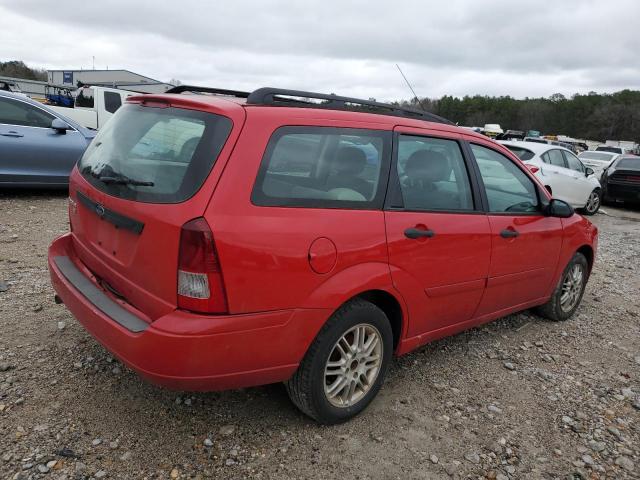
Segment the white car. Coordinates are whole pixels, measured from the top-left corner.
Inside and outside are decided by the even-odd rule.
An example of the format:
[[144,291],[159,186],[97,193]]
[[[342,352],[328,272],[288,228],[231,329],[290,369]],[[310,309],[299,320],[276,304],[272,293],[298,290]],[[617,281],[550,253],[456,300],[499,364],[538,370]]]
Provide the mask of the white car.
[[591,167],[586,167],[571,151],[556,145],[517,141],[501,141],[500,143],[516,154],[550,191],[554,197],[567,202],[575,208],[582,209],[583,214],[592,215],[598,211],[601,203],[601,186]]
[[593,169],[597,178],[600,178],[604,170],[615,160],[620,156],[620,154],[607,151],[584,151],[579,154],[578,157],[584,165]]

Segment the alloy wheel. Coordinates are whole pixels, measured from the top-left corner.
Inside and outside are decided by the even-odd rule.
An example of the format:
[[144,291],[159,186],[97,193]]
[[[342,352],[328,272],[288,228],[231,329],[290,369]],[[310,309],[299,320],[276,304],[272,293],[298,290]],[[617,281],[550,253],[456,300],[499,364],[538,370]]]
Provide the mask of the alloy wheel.
[[343,408],[352,406],[362,399],[373,386],[381,369],[383,358],[383,343],[381,333],[371,324],[360,324],[353,327],[343,334],[335,344],[326,362],[324,376],[324,392],[328,401],[334,406]]
[[584,273],[583,266],[579,264],[574,264],[566,275],[563,282],[560,300],[560,306],[564,312],[569,312],[575,307],[579,300],[582,292]]
[[600,204],[600,193],[594,190],[590,195],[586,204],[585,209],[590,213],[594,213],[598,208]]

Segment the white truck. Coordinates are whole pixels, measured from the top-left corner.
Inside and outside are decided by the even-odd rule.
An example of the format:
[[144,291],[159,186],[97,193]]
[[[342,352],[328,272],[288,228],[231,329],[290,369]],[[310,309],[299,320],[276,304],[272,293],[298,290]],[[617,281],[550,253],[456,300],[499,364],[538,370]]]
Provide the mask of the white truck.
[[596,151],[604,151],[616,153],[620,154],[635,153],[638,151],[639,145],[632,141],[624,141],[606,140],[605,145],[599,145],[596,149]]
[[87,128],[96,129],[100,129],[105,123],[118,109],[124,102],[127,97],[140,94],[137,92],[103,87],[91,86],[85,86],[77,89],[74,93],[74,107],[70,108],[55,106],[48,107],[74,120]]

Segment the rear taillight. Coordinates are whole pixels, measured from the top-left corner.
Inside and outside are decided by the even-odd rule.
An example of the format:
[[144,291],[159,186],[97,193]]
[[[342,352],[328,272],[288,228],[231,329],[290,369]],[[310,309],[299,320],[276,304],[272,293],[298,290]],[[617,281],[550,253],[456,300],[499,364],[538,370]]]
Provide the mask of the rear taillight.
[[178,293],[178,307],[184,309],[196,312],[218,314],[227,312],[227,303],[223,280],[212,231],[204,218],[198,218],[185,223],[181,230],[179,253],[177,295]]
[[534,165],[526,164],[527,168],[533,173],[535,174],[536,173],[541,170],[540,169],[540,168]]

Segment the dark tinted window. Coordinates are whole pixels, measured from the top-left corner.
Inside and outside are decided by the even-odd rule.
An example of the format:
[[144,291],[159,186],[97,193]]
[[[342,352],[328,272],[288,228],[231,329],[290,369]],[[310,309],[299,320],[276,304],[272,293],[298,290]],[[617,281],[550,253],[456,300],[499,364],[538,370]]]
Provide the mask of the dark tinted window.
[[94,107],[94,99],[93,90],[90,88],[80,88],[77,93],[75,101],[75,105],[79,107],[92,108]]
[[474,206],[469,179],[462,153],[459,144],[452,140],[404,135],[400,135],[398,145],[397,171],[404,208],[408,210],[425,210],[429,211],[438,210],[450,211],[463,210],[473,210]]
[[110,92],[104,91],[104,100],[106,112],[107,111],[111,113],[115,113],[119,109],[122,104],[121,98],[120,94],[114,92]]
[[388,159],[390,155],[390,132],[328,127],[282,127],[274,133],[267,147],[252,195],[252,201],[258,205],[285,206],[304,206],[324,208],[377,208],[381,206],[384,190],[381,185],[382,173],[386,166],[388,173]]
[[568,167],[573,170],[583,173],[585,172],[585,167],[576,156],[566,151],[562,151],[563,154],[567,163]]
[[565,161],[561,150],[555,149],[550,150],[542,155],[543,161],[546,163],[560,167],[566,168]]
[[523,161],[525,161],[529,160],[534,157],[534,153],[531,151],[527,149],[520,147],[509,145],[504,145]]
[[55,117],[48,113],[37,107],[21,101],[0,97],[0,123],[20,126],[24,126],[46,128],[50,128],[52,121]]
[[538,212],[538,203],[537,190],[533,181],[517,166],[510,159],[491,149],[478,145],[472,144],[471,148],[479,167],[482,179],[484,184],[489,205],[489,211],[497,213],[503,212],[518,213]]
[[86,179],[99,189],[111,195],[138,201],[162,203],[177,203],[187,199],[197,192],[207,177],[231,130],[232,123],[228,118],[204,112],[174,108],[151,108],[132,104],[121,107],[99,132],[86,151],[79,163],[79,169]]

